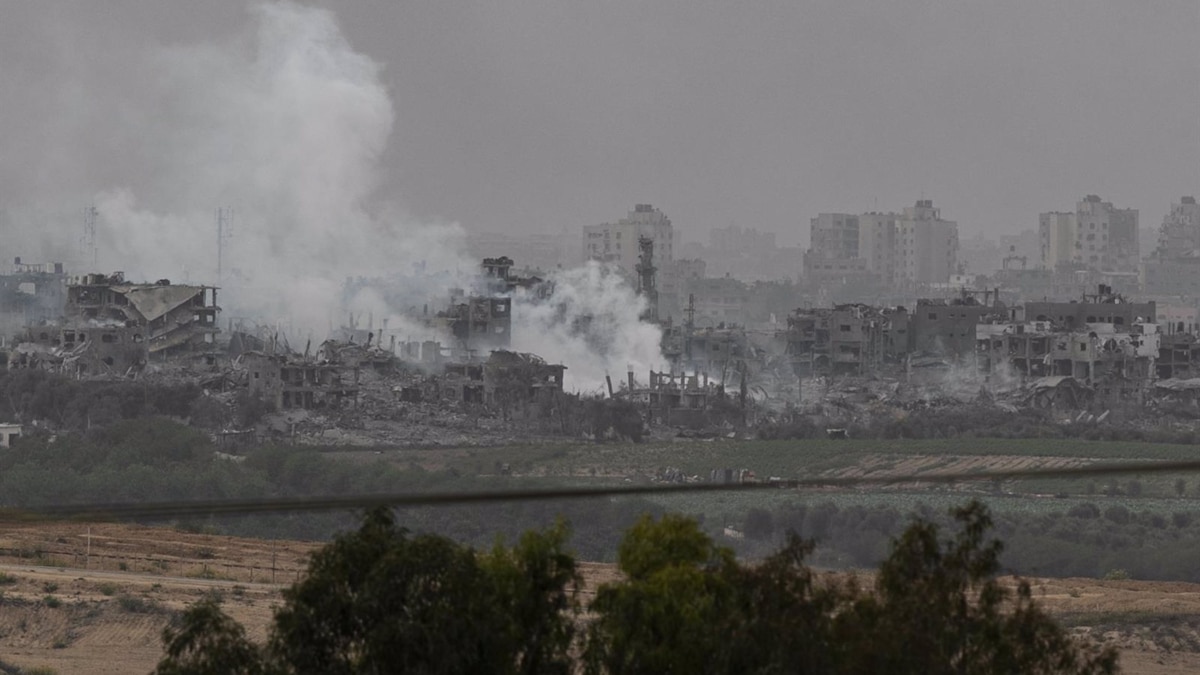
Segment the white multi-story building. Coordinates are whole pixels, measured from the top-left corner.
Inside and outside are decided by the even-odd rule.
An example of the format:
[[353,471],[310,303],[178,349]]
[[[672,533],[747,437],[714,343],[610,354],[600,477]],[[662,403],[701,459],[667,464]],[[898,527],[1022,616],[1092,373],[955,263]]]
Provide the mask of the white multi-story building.
[[1076,214],[1065,212],[1046,212],[1039,215],[1039,232],[1042,267],[1052,270],[1071,264],[1075,253],[1075,242],[1077,234]]
[[626,217],[614,223],[584,226],[582,238],[582,261],[596,260],[616,264],[632,278],[636,277],[639,258],[639,238],[644,236],[654,240],[654,265],[661,271],[666,270],[673,258],[675,236],[670,219],[660,210],[649,204],[638,204]]
[[1200,251],[1200,205],[1193,196],[1183,196],[1179,203],[1173,204],[1171,210],[1164,218],[1159,230],[1157,249],[1154,258],[1167,259],[1187,257],[1195,257],[1194,252]]
[[958,230],[956,221],[942,220],[939,208],[934,208],[932,200],[918,200],[914,207],[906,207],[902,215],[896,222],[896,255],[894,279],[899,284],[931,284],[947,282],[952,274],[957,273]]
[[873,212],[859,215],[824,213],[811,220],[811,247],[805,257],[805,273],[810,279],[833,278],[862,278],[885,284],[934,284],[947,282],[957,270],[957,258],[959,246],[957,222],[943,220],[931,200],[920,200],[912,207],[905,208],[902,214]]
[[1039,231],[1042,253],[1042,265],[1049,269],[1084,269],[1109,272],[1137,272],[1139,260],[1138,227],[1138,211],[1134,209],[1116,209],[1111,202],[1103,202],[1098,195],[1089,195],[1078,203],[1075,213],[1051,212],[1039,216]]
[[867,270],[886,282],[895,279],[897,257],[896,250],[898,214],[892,213],[872,213],[858,215],[858,229],[859,233],[858,248],[859,256],[866,261]]

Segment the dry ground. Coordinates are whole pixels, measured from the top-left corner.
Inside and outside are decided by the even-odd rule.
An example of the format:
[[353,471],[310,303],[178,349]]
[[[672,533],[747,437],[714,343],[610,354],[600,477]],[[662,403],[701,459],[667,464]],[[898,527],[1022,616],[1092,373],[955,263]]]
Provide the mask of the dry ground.
[[[226,611],[245,625],[252,639],[263,640],[282,586],[294,580],[317,543],[247,539],[181,532],[167,528],[109,524],[90,525],[91,553],[87,548],[89,526],[78,524],[2,526],[0,536],[0,634],[0,660],[22,667],[46,666],[61,674],[149,673],[161,656],[160,633],[173,614],[208,593],[220,593]],[[1035,597],[1077,633],[1121,647],[1124,672],[1155,675],[1200,672],[1200,584],[1080,579],[1033,579]],[[582,568],[589,587],[617,577],[612,565],[585,563]],[[272,559],[276,583],[271,583]]]

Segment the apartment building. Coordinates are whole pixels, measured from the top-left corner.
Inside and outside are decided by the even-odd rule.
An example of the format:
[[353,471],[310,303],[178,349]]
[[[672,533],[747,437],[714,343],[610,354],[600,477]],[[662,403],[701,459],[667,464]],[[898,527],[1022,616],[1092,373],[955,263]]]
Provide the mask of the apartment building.
[[1119,272],[1136,272],[1139,266],[1138,213],[1137,209],[1116,209],[1111,202],[1104,202],[1098,195],[1088,195],[1078,203],[1074,212],[1052,212],[1040,214],[1039,229],[1043,268],[1060,270],[1071,269]]
[[670,219],[660,210],[649,204],[638,204],[627,216],[614,223],[584,226],[582,230],[582,258],[584,262],[594,260],[616,264],[632,278],[636,278],[639,259],[639,238],[649,237],[654,243],[654,266],[661,270],[667,269],[673,258],[675,236]]
[[957,222],[941,219],[940,209],[934,207],[932,200],[917,200],[914,207],[906,207],[896,224],[895,271],[893,278],[897,284],[921,285],[947,282],[957,270],[957,257],[959,244]]
[[841,213],[824,213],[811,220],[810,248],[805,257],[805,274],[808,279],[871,280],[878,283],[911,286],[946,283],[957,270],[959,244],[957,222],[942,219],[939,209],[933,206],[932,200],[922,199],[899,214],[874,212],[857,215]]

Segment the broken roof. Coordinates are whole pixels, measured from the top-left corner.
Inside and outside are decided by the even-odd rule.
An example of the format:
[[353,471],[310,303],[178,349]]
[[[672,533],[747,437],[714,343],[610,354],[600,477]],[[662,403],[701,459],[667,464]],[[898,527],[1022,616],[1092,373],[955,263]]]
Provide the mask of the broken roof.
[[152,321],[166,314],[187,302],[197,295],[204,292],[204,286],[171,285],[128,285],[126,286],[113,286],[112,290],[125,296],[129,301],[147,321]]
[[1046,376],[1030,382],[1029,387],[1034,390],[1052,389],[1063,385],[1076,386],[1081,385],[1073,376]]
[[1156,388],[1172,391],[1191,391],[1200,390],[1200,378],[1181,379],[1171,378],[1172,379],[1160,380],[1154,384]]

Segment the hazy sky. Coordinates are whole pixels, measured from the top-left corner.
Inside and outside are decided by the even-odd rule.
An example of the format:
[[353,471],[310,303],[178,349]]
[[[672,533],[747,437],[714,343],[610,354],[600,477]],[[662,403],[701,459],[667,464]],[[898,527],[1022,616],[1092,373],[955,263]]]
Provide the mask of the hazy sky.
[[[1126,0],[719,2],[701,0],[483,1],[344,0],[330,3],[352,48],[378,62],[395,111],[375,201],[399,204],[420,221],[457,221],[468,229],[523,232],[552,231],[619,218],[638,201],[662,207],[688,239],[706,239],[707,229],[732,223],[780,232],[784,243],[807,241],[808,219],[822,211],[898,210],[924,195],[959,223],[965,236],[1035,227],[1039,211],[1067,210],[1087,192],[1141,211],[1143,226],[1156,226],[1173,199],[1200,191],[1200,3],[1188,0],[1131,3]],[[204,120],[188,117],[188,100],[175,100],[155,63],[164,50],[234,40],[253,23],[245,2],[0,2],[0,209],[52,225],[77,213],[97,192],[127,186],[154,208],[169,212],[177,195],[188,192],[177,171],[162,171],[173,141],[203,132]]]

